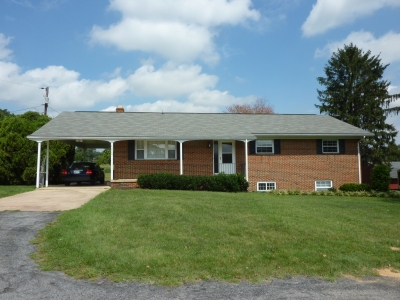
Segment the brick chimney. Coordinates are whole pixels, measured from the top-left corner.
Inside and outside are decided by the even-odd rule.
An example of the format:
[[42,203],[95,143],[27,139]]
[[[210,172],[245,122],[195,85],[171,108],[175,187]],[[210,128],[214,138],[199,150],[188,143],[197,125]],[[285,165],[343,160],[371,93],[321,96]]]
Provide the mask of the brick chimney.
[[116,112],[119,113],[123,113],[124,111],[124,109],[122,105],[120,105],[116,108]]

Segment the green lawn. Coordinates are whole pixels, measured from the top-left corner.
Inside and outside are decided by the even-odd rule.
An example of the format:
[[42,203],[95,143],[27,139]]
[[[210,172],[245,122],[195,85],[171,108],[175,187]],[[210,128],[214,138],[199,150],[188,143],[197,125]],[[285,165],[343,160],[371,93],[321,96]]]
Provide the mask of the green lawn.
[[246,280],[257,282],[274,277],[279,278],[301,275],[316,277],[332,280],[344,275],[362,277],[376,274],[375,270],[389,265],[400,271],[400,251],[393,251],[390,247],[400,247],[400,199],[364,198],[320,196],[276,196],[260,193],[228,193],[140,190],[115,190],[111,189],[78,209],[62,213],[54,224],[48,225],[34,242],[39,244],[38,251],[34,256],[44,270],[60,270],[76,278],[97,278],[102,277],[117,281],[131,280],[166,285],[175,285],[202,280],[213,280],[235,282]]
[[17,194],[31,191],[35,189],[35,186],[8,186],[0,185],[0,198],[11,196]]
[[105,181],[110,181],[111,177],[111,172],[110,165],[108,164],[104,164],[99,166],[104,169],[105,177]]

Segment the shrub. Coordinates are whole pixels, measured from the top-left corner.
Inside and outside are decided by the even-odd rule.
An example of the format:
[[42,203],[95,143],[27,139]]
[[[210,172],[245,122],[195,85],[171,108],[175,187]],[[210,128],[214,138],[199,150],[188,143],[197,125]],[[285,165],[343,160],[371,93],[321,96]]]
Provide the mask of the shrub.
[[378,165],[376,165],[372,170],[371,178],[372,182],[372,189],[379,192],[388,192],[391,179],[390,176],[390,170],[389,166],[382,164]]
[[139,174],[137,183],[141,188],[150,189],[188,190],[205,190],[210,191],[233,192],[240,192],[247,191],[249,184],[242,174],[232,174],[228,175],[223,173],[213,176],[201,176],[179,175],[175,175],[167,173],[156,173],[154,174]]
[[350,192],[367,191],[371,191],[371,186],[367,184],[348,183],[347,183],[339,187],[339,190],[346,192]]

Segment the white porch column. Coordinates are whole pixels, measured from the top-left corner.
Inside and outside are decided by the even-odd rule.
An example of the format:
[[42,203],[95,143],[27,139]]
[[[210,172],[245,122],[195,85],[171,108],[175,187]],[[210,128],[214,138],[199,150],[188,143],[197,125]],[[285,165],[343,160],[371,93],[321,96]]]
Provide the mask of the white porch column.
[[48,187],[49,171],[49,141],[47,141],[47,145],[46,158],[46,173],[45,186]]
[[362,182],[361,164],[360,148],[360,140],[358,143],[358,166],[359,180],[359,184],[363,183]]
[[182,141],[178,142],[180,143],[180,151],[179,149],[180,153],[180,175],[183,175],[183,156],[182,158],[183,154],[183,143]]
[[179,149],[180,159],[180,175],[183,175],[183,142],[187,141],[185,140],[176,140],[180,145]]
[[38,145],[37,162],[37,171],[36,184],[36,188],[39,188],[40,172],[40,164],[41,158],[40,160],[41,154],[41,142],[43,141],[37,141]]
[[114,141],[109,141],[111,145],[110,153],[111,157],[111,167],[110,165],[111,173],[111,180],[115,179],[114,178],[114,161],[113,157],[114,147],[113,148]]
[[247,182],[248,180],[248,141],[246,138],[245,143],[245,175]]

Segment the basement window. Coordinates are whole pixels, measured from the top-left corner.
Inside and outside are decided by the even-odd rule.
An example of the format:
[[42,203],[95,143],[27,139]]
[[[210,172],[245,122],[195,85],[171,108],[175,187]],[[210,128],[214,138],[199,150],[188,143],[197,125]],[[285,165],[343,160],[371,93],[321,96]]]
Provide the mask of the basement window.
[[315,190],[318,191],[326,191],[333,187],[332,183],[332,180],[318,180],[316,181],[315,182]]
[[276,188],[276,182],[257,182],[257,191],[266,191],[275,190]]

